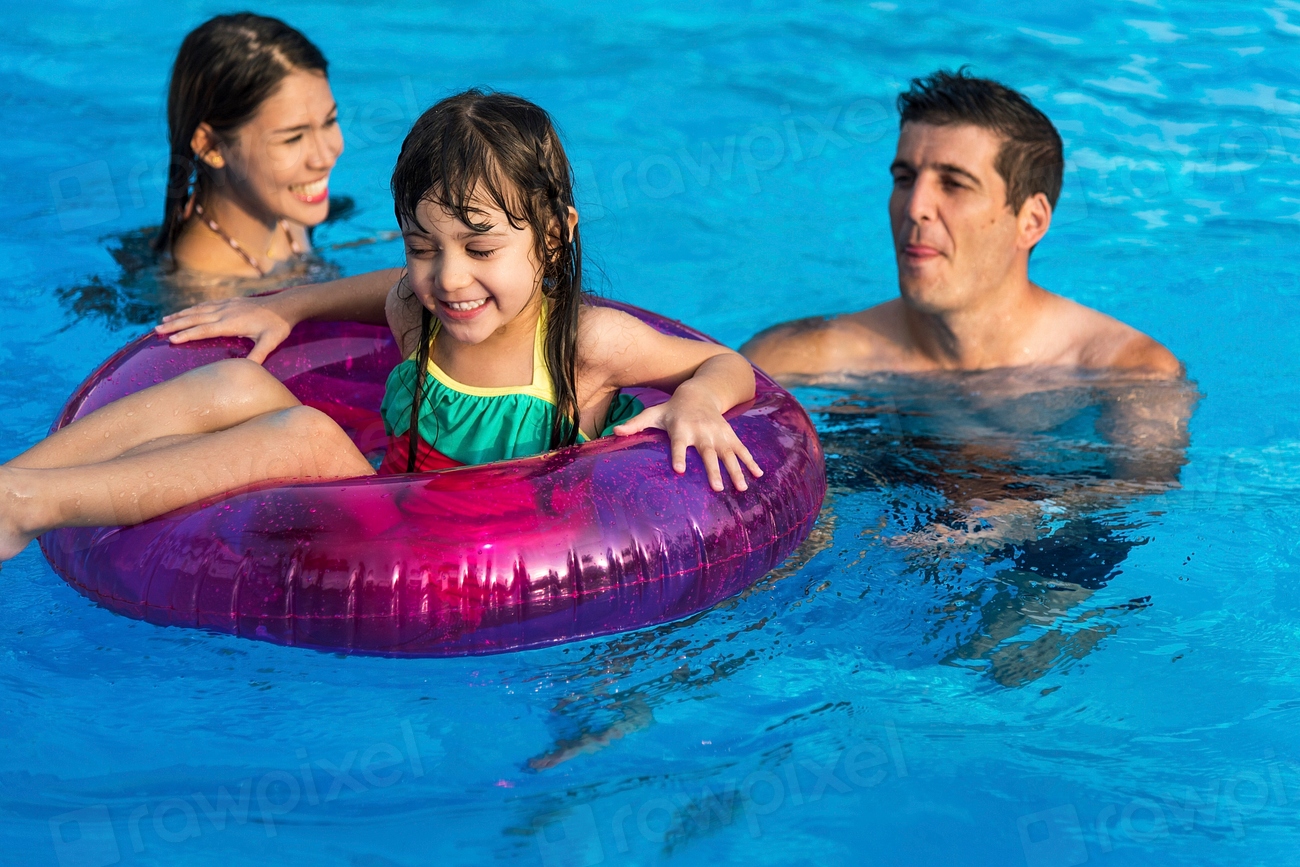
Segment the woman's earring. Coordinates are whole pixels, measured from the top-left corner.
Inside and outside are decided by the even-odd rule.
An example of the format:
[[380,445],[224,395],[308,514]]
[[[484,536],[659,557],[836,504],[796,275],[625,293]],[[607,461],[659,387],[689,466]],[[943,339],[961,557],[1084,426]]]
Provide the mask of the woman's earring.
[[204,161],[211,167],[215,169],[219,169],[224,167],[224,158],[219,152],[211,151],[203,157]]

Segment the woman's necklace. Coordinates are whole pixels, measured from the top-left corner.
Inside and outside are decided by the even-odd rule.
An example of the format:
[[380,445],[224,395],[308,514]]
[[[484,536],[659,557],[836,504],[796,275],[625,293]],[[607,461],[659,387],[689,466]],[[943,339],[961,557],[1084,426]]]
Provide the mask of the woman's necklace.
[[[265,277],[270,272],[261,267],[257,260],[244,249],[235,239],[225,232],[215,220],[206,214],[202,206],[196,202],[194,206],[194,211],[210,230],[226,241],[260,276]],[[288,239],[292,253],[296,256],[302,255],[302,251],[283,219],[279,220],[276,225],[277,229],[283,229]],[[265,256],[270,260],[270,245]],[[274,233],[272,233],[272,243],[274,238]]]

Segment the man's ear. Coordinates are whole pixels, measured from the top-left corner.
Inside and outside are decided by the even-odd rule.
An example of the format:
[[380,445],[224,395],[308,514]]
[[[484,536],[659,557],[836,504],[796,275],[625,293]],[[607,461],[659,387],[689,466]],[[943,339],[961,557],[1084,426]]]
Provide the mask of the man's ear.
[[221,142],[211,127],[206,123],[200,123],[193,134],[190,144],[191,149],[197,158],[213,169],[222,169],[225,165],[225,158],[220,149]]
[[1053,212],[1052,206],[1044,193],[1039,192],[1028,198],[1022,205],[1017,219],[1018,225],[1018,246],[1029,251],[1040,242],[1050,228]]

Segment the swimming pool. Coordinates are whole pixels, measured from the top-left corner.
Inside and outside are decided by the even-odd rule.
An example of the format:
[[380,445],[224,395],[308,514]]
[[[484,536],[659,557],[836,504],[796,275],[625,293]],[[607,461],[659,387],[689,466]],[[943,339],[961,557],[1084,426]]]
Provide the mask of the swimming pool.
[[[1071,165],[1055,229],[1033,258],[1036,281],[1146,329],[1184,359],[1201,392],[1179,488],[1121,493],[1055,515],[1021,546],[956,551],[906,542],[945,516],[935,470],[998,478],[1018,472],[1063,488],[1105,478],[1109,455],[1087,431],[1090,386],[1056,388],[1050,404],[974,406],[951,394],[941,413],[904,382],[874,381],[843,391],[801,390],[826,435],[833,491],[820,531],[798,559],[739,598],[681,623],[565,647],[465,660],[351,659],[136,623],[95,608],[54,576],[34,546],[5,568],[0,621],[0,850],[12,864],[338,864],[352,867],[489,862],[552,865],[673,863],[1075,865],[1285,863],[1300,837],[1300,665],[1294,659],[1300,620],[1300,406],[1293,251],[1300,237],[1300,5],[1099,1],[1083,11],[1027,2],[927,3],[497,4],[486,22],[453,5],[423,10],[366,2],[259,5],[304,30],[330,57],[348,145],[332,186],[357,207],[319,232],[327,260],[348,273],[397,261],[397,245],[365,242],[392,227],[385,182],[406,125],[437,95],[478,83],[522,92],[555,113],[580,173],[587,246],[611,296],[682,318],[733,345],[771,321],[862,306],[894,293],[884,202],[893,140],[890,101],[909,76],[962,63],[1027,91],[1061,127]],[[0,212],[3,450],[11,455],[43,433],[67,395],[98,362],[139,330],[129,316],[75,315],[56,289],[119,276],[104,239],[158,221],[164,73],[182,33],[222,5],[56,1],[12,12],[0,40],[0,170],[7,192]]]

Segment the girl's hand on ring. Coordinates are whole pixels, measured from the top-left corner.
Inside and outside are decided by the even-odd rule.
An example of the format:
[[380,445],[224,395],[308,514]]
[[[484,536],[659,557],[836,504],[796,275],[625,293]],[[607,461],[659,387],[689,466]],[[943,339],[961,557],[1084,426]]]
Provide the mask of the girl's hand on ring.
[[715,408],[698,401],[678,400],[676,395],[673,400],[646,410],[612,430],[616,436],[627,436],[649,428],[665,429],[670,439],[673,470],[679,474],[685,474],[687,449],[694,447],[702,459],[710,487],[717,492],[723,491],[722,466],[738,491],[747,491],[748,485],[745,469],[757,479],[764,473],[727,421]]

